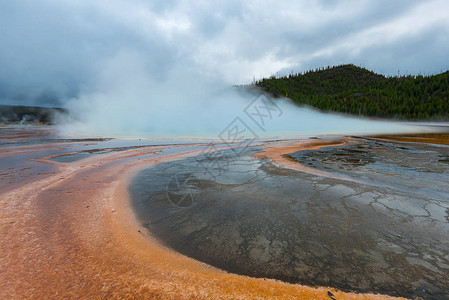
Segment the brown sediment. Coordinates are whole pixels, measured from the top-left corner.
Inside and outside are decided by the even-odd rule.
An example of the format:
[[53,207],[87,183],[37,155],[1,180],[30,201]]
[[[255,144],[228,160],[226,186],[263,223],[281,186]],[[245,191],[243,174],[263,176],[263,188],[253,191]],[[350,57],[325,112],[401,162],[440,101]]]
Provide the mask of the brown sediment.
[[[369,183],[358,181],[352,178],[346,177],[304,166],[304,165],[286,155],[299,151],[306,150],[314,150],[330,146],[342,146],[351,141],[356,141],[350,137],[342,137],[329,140],[318,140],[320,139],[297,141],[288,141],[279,143],[272,146],[267,145],[266,148],[254,156],[261,159],[266,158],[277,166],[286,168],[310,174],[329,178],[340,179],[355,182],[369,184]],[[393,135],[388,135],[369,137],[373,139],[388,141],[408,142],[427,143],[449,145],[449,134],[443,133],[425,133],[423,134]]]
[[[363,184],[372,185],[372,183],[358,180],[345,176],[312,168],[305,166],[296,160],[287,155],[298,151],[309,150],[316,150],[324,147],[335,146],[343,146],[351,142],[358,142],[354,138],[348,137],[341,137],[329,140],[322,140],[318,139],[298,141],[285,141],[276,143],[272,147],[268,143],[262,151],[253,156],[257,158],[262,159],[267,158],[276,166],[290,169],[313,175],[330,178],[354,182]],[[449,134],[445,133],[422,133],[418,134],[396,135],[386,135],[369,137],[372,139],[384,141],[410,142],[449,145]],[[392,176],[398,176],[397,174],[383,173]],[[377,171],[371,171],[374,172],[381,172]]]
[[[0,242],[0,298],[6,299],[33,298],[168,298],[177,299],[198,298],[231,299],[266,298],[304,299],[330,299],[328,292],[332,293],[336,299],[384,299],[388,296],[345,293],[329,288],[314,288],[267,279],[259,279],[227,273],[177,253],[161,245],[137,221],[129,200],[127,189],[129,181],[139,170],[160,162],[178,159],[198,154],[200,150],[156,157],[145,157],[146,153],[155,155],[156,146],[98,155],[68,164],[54,162],[57,169],[53,175],[21,186],[12,191],[2,192],[0,200],[0,221],[2,238]],[[265,150],[264,154],[283,163],[289,163],[283,154],[303,149],[315,149],[325,146],[346,144],[344,140],[318,141],[273,147]]]
[[335,146],[342,146],[353,140],[349,137],[342,137],[329,140],[310,140],[282,142],[278,145],[266,147],[265,149],[255,155],[255,158],[263,159],[266,158],[270,160],[270,162],[277,166],[323,177],[331,178],[366,184],[367,183],[349,177],[319,170],[314,168],[307,167],[286,155],[299,151],[306,150],[316,150],[324,147]]
[[[36,152],[52,151],[57,150],[61,150],[64,148],[56,147],[54,148],[49,148],[35,149],[23,150],[9,151],[5,151],[2,153],[0,153],[0,156],[6,156],[22,154],[26,154]],[[3,149],[2,150],[3,152]]]
[[449,145],[449,134],[445,133],[430,133],[426,134],[418,134],[398,135],[394,135],[378,136],[372,137],[375,139],[392,141],[407,142],[427,143],[436,144]]

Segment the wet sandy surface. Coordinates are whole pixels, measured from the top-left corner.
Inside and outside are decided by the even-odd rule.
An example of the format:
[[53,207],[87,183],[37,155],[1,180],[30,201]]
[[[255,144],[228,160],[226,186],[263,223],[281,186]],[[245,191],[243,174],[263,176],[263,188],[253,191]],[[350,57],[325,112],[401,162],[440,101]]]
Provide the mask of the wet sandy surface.
[[[387,297],[381,296],[343,293],[333,288],[314,288],[267,279],[258,279],[227,273],[178,253],[162,245],[136,218],[128,196],[129,180],[140,170],[163,163],[189,158],[200,153],[206,147],[202,144],[166,145],[153,141],[151,145],[144,145],[145,141],[134,140],[122,141],[103,139],[99,140],[59,139],[51,127],[34,128],[1,128],[0,133],[0,235],[0,299],[115,298],[198,299],[258,299],[262,298],[303,299],[382,299]],[[97,150],[102,153],[88,155],[78,153]],[[53,159],[78,154],[76,159]]]
[[412,298],[449,299],[449,147],[445,145],[374,140],[354,137],[334,140],[275,143],[264,149],[260,147],[249,148],[242,154],[236,154],[231,150],[158,165],[139,173],[130,186],[131,195],[140,220],[161,241],[176,251],[225,270],[250,276],[274,278],[295,283],[330,286],[345,290],[383,293]]

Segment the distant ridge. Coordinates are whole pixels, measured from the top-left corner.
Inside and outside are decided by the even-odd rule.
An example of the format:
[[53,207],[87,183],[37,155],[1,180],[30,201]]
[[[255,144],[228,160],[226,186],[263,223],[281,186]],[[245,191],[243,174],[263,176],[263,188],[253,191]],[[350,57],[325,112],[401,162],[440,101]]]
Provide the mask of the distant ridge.
[[348,64],[295,74],[277,78],[273,76],[256,82],[255,85],[261,88],[266,92],[276,97],[288,97],[298,104],[306,104],[325,111],[332,111],[364,116],[384,118],[415,120],[429,120],[442,121],[449,120],[449,71],[440,74],[429,76],[401,76],[387,77],[358,66]]

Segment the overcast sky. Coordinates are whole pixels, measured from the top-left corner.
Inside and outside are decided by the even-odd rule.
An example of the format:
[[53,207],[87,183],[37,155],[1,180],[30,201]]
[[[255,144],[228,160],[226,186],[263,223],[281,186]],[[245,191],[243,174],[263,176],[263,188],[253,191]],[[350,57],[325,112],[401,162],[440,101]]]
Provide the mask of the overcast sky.
[[100,83],[113,77],[116,84],[134,79],[131,75],[137,70],[154,83],[166,83],[171,78],[190,80],[192,76],[226,84],[241,84],[279,72],[299,72],[312,68],[347,63],[354,63],[387,75],[402,74],[432,74],[447,70],[449,66],[449,0],[425,1],[406,0],[308,1],[190,1],[90,0],[0,0],[0,102],[5,103],[53,105],[87,92],[94,92]]

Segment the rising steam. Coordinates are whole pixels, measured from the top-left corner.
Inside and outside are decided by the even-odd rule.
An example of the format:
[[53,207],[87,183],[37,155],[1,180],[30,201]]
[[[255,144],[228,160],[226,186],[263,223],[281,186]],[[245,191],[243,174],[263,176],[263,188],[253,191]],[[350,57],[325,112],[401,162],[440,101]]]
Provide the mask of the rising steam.
[[121,52],[121,53],[99,64],[97,76],[92,88],[67,102],[66,106],[70,112],[70,119],[60,120],[59,127],[62,133],[73,135],[88,135],[121,137],[128,136],[163,138],[195,137],[212,139],[217,137],[237,117],[246,129],[253,131],[254,135],[261,138],[288,137],[322,134],[342,134],[396,132],[405,132],[410,130],[409,126],[401,123],[364,120],[333,114],[325,114],[311,109],[298,107],[286,99],[271,99],[279,111],[273,111],[273,116],[265,117],[263,127],[244,110],[260,95],[258,91],[233,87],[224,83],[218,78],[202,73],[197,69],[179,65],[156,76],[147,66],[145,57],[135,52]]
[[167,1],[119,0],[103,1],[75,0],[57,1],[51,0],[37,1],[26,0],[22,1],[2,1],[0,8],[0,30],[4,47],[0,47],[0,104],[66,107],[71,117],[58,120],[59,128],[64,134],[89,135],[168,137],[215,137],[238,116],[261,137],[287,136],[304,134],[403,131],[408,129],[399,123],[373,122],[320,113],[291,105],[288,101],[281,100],[277,102],[283,113],[281,118],[270,120],[263,130],[246,117],[244,110],[255,97],[254,93],[233,89],[231,85],[249,83],[254,77],[258,79],[276,73],[296,72],[319,66],[355,63],[385,74],[396,74],[397,70],[413,72],[439,72],[441,68],[447,68],[448,33],[447,2],[441,0],[422,2],[375,0],[349,3],[345,1],[267,1],[263,6],[257,1]]

